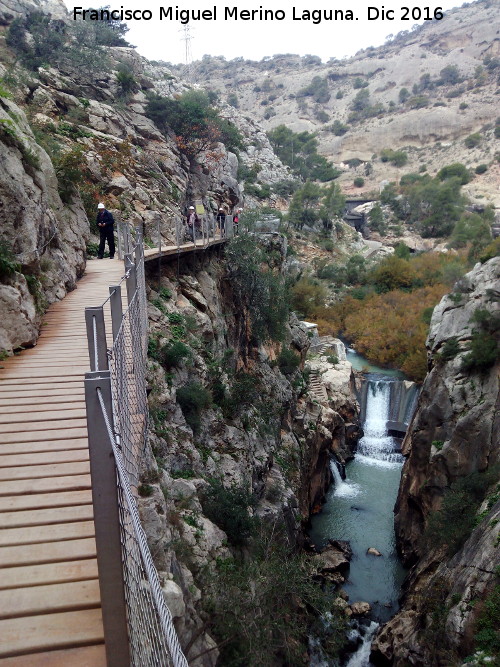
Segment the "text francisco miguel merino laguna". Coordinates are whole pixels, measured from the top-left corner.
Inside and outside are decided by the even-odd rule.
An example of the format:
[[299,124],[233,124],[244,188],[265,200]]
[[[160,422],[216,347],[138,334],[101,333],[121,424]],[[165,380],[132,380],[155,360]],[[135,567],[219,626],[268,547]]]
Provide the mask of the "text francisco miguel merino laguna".
[[[360,19],[349,9],[303,9],[292,7],[285,10],[275,10],[265,9],[261,6],[256,9],[241,9],[235,6],[213,7],[209,9],[189,9],[178,7],[158,7],[157,19],[175,21],[185,24],[191,21],[216,21],[219,17],[224,20],[259,21],[282,21],[288,18],[294,20],[310,21],[315,24],[325,21],[351,21]],[[73,7],[73,20],[107,21],[111,20],[122,21],[140,20],[148,21],[153,19],[153,12],[149,10],[131,9],[126,9],[122,6],[118,9],[84,9],[80,7]],[[382,6],[364,7],[365,17],[369,20],[394,20],[396,11],[386,9]],[[443,15],[439,6],[433,13],[430,7],[421,8],[414,8],[402,7],[410,15],[412,10],[418,9],[419,15],[426,12],[430,15],[421,16],[427,20],[441,19]],[[401,16],[404,21],[411,17]]]

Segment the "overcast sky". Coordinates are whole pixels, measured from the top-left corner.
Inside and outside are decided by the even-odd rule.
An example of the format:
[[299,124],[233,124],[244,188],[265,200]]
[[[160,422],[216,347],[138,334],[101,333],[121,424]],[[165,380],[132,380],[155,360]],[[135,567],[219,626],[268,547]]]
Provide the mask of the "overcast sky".
[[[257,60],[280,53],[309,54],[318,55],[325,61],[332,57],[338,58],[354,55],[359,49],[383,44],[387,35],[410,29],[416,23],[422,23],[411,16],[411,9],[415,7],[415,18],[428,7],[431,17],[437,8],[449,9],[457,5],[456,0],[441,0],[437,2],[421,2],[418,9],[416,2],[380,2],[376,0],[347,2],[343,4],[320,0],[309,2],[302,0],[271,0],[263,5],[246,3],[242,0],[226,0],[209,3],[198,0],[191,0],[190,4],[178,4],[178,8],[184,10],[211,10],[217,6],[216,21],[190,21],[192,60],[201,59],[204,54],[225,56],[227,60],[242,56],[246,59]],[[166,19],[160,20],[160,7],[169,8],[166,3],[147,0],[133,4],[114,4],[109,0],[103,0],[102,4],[109,2],[113,10],[150,10],[154,16],[149,20],[135,20],[127,21],[130,30],[127,34],[128,41],[136,46],[140,54],[151,60],[162,60],[174,63],[185,63],[184,27],[180,21]],[[341,9],[352,10],[357,20],[349,21],[322,21],[316,25],[311,21],[293,19],[293,7],[297,17],[302,17],[303,11]],[[225,19],[225,7],[237,8],[238,12],[255,9],[280,10],[286,14],[282,21],[229,19]],[[380,11],[377,20],[368,20],[368,7],[394,11],[394,20],[382,20]],[[401,20],[405,7],[410,7],[409,20]],[[98,2],[88,3],[82,1],[80,7],[101,6]],[[64,0],[71,13],[75,5],[74,1]],[[443,29],[446,24],[446,16],[443,20]],[[371,17],[377,13],[372,8]],[[172,5],[174,12],[177,5]]]

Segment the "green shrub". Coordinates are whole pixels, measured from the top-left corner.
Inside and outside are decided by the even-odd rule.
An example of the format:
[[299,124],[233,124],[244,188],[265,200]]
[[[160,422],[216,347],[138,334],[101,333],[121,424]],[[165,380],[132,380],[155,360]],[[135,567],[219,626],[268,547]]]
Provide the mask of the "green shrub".
[[183,360],[190,357],[191,352],[188,346],[180,341],[175,341],[164,346],[161,351],[161,357],[160,359],[163,365],[169,368],[180,366]]
[[478,146],[481,142],[481,136],[479,133],[475,133],[470,135],[464,140],[466,147],[470,149]]
[[425,309],[424,310],[421,315],[422,319],[426,324],[430,325],[431,320],[434,309],[432,306]]
[[460,180],[461,185],[467,184],[470,180],[470,175],[469,171],[466,166],[461,163],[454,163],[444,167],[438,172],[437,177],[440,181],[444,181],[451,178],[455,177]]
[[277,359],[279,369],[282,373],[286,375],[290,375],[295,372],[298,368],[300,364],[300,357],[292,350],[288,348],[282,348],[279,355]]
[[7,245],[4,241],[0,241],[0,280],[11,277],[15,272],[20,271],[21,267],[17,261],[11,249]]
[[449,361],[453,359],[461,352],[461,348],[458,340],[456,337],[452,337],[447,339],[441,350],[439,354],[439,359],[443,361]]
[[298,667],[307,661],[307,638],[311,636],[320,641],[324,659],[328,657],[328,664],[337,664],[338,653],[345,642],[347,624],[345,615],[335,604],[335,598],[329,586],[323,586],[317,581],[314,565],[303,553],[293,551],[288,547],[285,536],[277,535],[278,529],[274,526],[268,530],[272,537],[258,535],[252,542],[249,555],[245,558],[231,559],[218,562],[207,590],[213,592],[205,597],[207,617],[212,621],[211,632],[219,643],[221,665],[248,667],[272,667],[276,665]]
[[[282,340],[285,334],[285,324],[288,317],[289,309],[287,289],[284,278],[279,271],[275,273],[272,253],[258,245],[254,237],[246,233],[241,233],[226,245],[225,251],[230,271],[228,276],[240,314],[245,312],[249,312],[252,328],[252,337],[256,341]],[[242,317],[241,326],[246,326],[245,321]],[[270,267],[263,271],[263,266]]]
[[339,363],[339,361],[338,356],[334,355],[327,355],[326,359],[330,364],[335,365]]
[[82,146],[75,146],[66,152],[55,155],[52,159],[58,181],[58,189],[61,200],[65,203],[71,203],[77,191],[77,185],[81,182],[82,172],[86,164]]
[[198,433],[201,425],[201,411],[211,406],[212,400],[211,392],[199,383],[195,382],[190,383],[177,389],[177,401],[180,406],[186,421],[192,429],[194,433]]
[[164,133],[168,133],[170,128],[176,134],[178,147],[193,160],[201,151],[215,147],[218,142],[223,142],[229,151],[236,152],[244,147],[242,134],[229,120],[222,118],[213,105],[213,100],[207,91],[195,90],[189,90],[176,99],[171,99],[157,95],[150,95],[146,109],[146,114]]
[[392,149],[386,149],[381,150],[380,158],[382,162],[390,162],[396,166],[400,167],[405,165],[408,161],[408,157],[407,153],[401,150],[395,151]]
[[403,104],[407,101],[410,96],[410,93],[406,87],[400,89],[399,94],[399,101]]
[[492,334],[483,331],[473,333],[468,349],[470,351],[463,357],[461,370],[469,373],[474,372],[485,373],[494,365],[498,358],[498,342]]
[[172,297],[172,293],[168,288],[162,287],[159,291],[159,296],[163,299],[167,300],[171,298]]
[[178,313],[169,313],[167,317],[170,323],[175,324],[181,324],[185,321],[182,315]]
[[365,88],[369,85],[367,81],[365,81],[359,77],[356,77],[353,83],[353,88],[356,89],[360,89]]
[[424,540],[428,546],[438,547],[446,544],[448,556],[452,556],[466,541],[476,524],[476,512],[485,497],[489,487],[498,479],[499,470],[497,465],[483,472],[475,472],[452,483],[445,493],[442,502],[441,509],[431,513],[424,535]]
[[479,260],[483,263],[496,256],[500,255],[500,237],[498,237],[484,248],[481,255],[480,254]]
[[331,97],[328,86],[328,81],[326,77],[315,76],[309,85],[301,89],[297,93],[297,97],[312,96],[313,100],[317,103],[323,104],[329,101]]
[[290,167],[292,172],[305,180],[309,178],[326,182],[335,179],[340,173],[322,156],[317,153],[318,143],[316,135],[308,132],[295,133],[283,124],[267,133],[274,150],[283,163]]
[[330,129],[334,134],[336,136],[342,136],[348,132],[350,128],[349,127],[349,126],[344,124],[340,121],[339,120],[335,120]]
[[86,246],[86,253],[88,257],[96,257],[98,256],[98,252],[99,244],[97,243],[88,243]]
[[412,97],[408,100],[408,104],[411,108],[416,109],[424,108],[428,106],[430,102],[429,97],[422,95],[417,95]]
[[481,174],[485,173],[488,169],[488,166],[484,163],[477,166],[476,165],[475,172],[477,174]]
[[360,188],[364,186],[365,182],[364,178],[360,177],[356,177],[353,181],[353,185],[356,187]]
[[256,502],[252,495],[245,488],[235,484],[225,487],[221,480],[213,478],[208,481],[208,487],[204,489],[201,500],[204,513],[209,519],[225,532],[232,546],[243,546],[255,531],[255,520],[249,515],[249,508],[255,507]]
[[119,93],[121,97],[126,97],[135,92],[140,88],[136,80],[132,71],[129,67],[125,65],[121,65],[118,69],[116,73],[116,80],[118,84],[119,88]]
[[493,589],[486,598],[481,612],[478,618],[477,623],[475,637],[475,646],[477,650],[481,650],[486,652],[488,656],[492,656],[497,659],[490,663],[493,665],[498,664],[498,659],[500,655],[500,584],[497,583]]
[[387,228],[385,221],[383,212],[379,204],[373,207],[368,216],[369,220],[370,228],[378,232],[382,235],[386,234]]

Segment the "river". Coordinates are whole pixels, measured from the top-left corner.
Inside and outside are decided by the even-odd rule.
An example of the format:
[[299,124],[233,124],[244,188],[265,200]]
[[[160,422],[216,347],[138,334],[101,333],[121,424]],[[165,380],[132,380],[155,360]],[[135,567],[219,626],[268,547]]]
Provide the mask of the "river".
[[[365,436],[360,440],[354,460],[347,464],[345,481],[341,478],[339,470],[332,460],[331,465],[335,481],[328,492],[326,502],[321,512],[313,518],[310,533],[313,542],[319,547],[325,545],[329,539],[349,540],[353,553],[348,578],[343,586],[349,597],[349,602],[368,601],[372,607],[371,617],[359,629],[363,642],[358,651],[344,662],[345,667],[365,667],[369,665],[369,646],[371,637],[380,623],[385,622],[394,615],[398,608],[398,598],[405,571],[397,558],[393,519],[393,510],[399,486],[403,458],[399,452],[399,441],[388,435],[387,426],[390,411],[391,383],[398,382],[404,377],[401,373],[375,367],[349,349],[346,356],[354,368],[365,371],[367,382],[365,413],[361,415]],[[377,549],[383,556],[376,556],[366,553],[371,546]],[[353,622],[352,634],[358,632],[357,623]],[[414,408],[413,399],[408,412]]]

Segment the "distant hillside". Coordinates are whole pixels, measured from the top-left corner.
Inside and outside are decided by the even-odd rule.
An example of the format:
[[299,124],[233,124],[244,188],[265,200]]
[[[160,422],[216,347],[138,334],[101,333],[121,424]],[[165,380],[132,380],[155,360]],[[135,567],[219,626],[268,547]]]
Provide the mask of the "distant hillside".
[[[326,65],[314,56],[277,55],[259,62],[206,56],[191,67],[190,79],[220,93],[221,97],[258,121],[268,130],[283,124],[298,132],[305,130],[318,133],[321,153],[338,165],[344,164],[347,171],[340,178],[344,188],[355,190],[352,181],[356,176],[365,178],[364,190],[378,189],[381,179],[395,179],[403,173],[421,170],[433,174],[445,164],[459,161],[471,168],[485,163],[489,168],[468,186],[470,195],[490,200],[500,207],[498,150],[500,143],[495,134],[496,121],[499,114],[498,80],[500,75],[500,0],[488,0],[465,5],[446,14],[444,19],[398,35],[384,47],[365,49],[349,60],[330,60]],[[405,150],[409,159],[404,167],[379,160],[381,151],[388,148]],[[464,141],[469,135],[478,133],[480,137],[469,148]],[[173,70],[181,75],[182,66]]]

